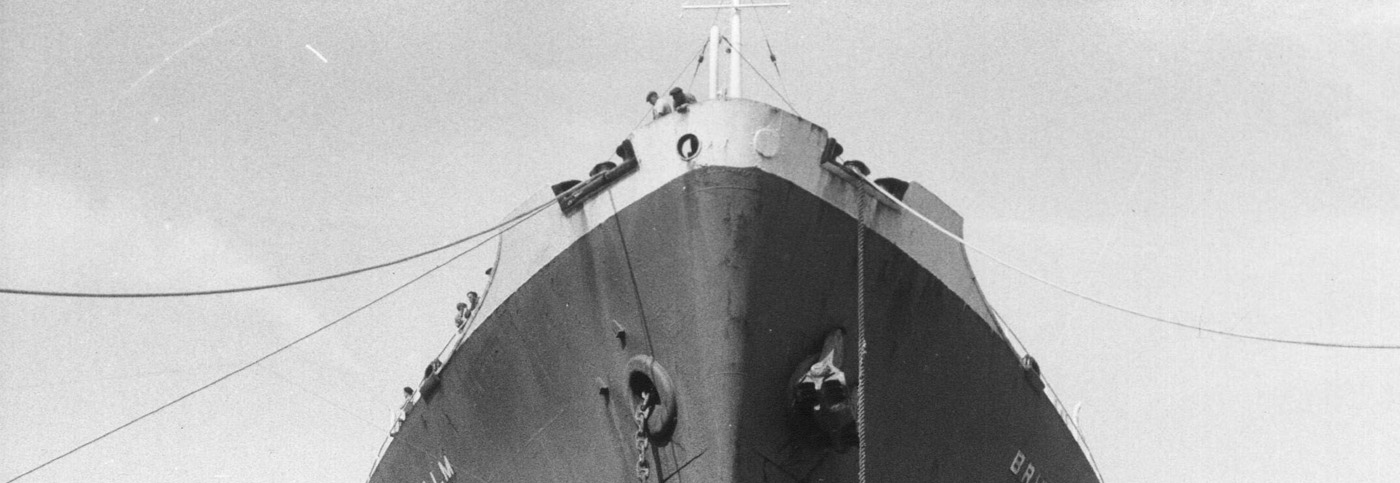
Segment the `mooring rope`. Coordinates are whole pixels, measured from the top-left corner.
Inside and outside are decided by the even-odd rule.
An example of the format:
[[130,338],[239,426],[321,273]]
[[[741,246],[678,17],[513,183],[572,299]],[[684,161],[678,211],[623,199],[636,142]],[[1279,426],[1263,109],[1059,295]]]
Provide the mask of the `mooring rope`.
[[869,197],[858,192],[858,217],[856,230],[857,272],[857,302],[856,306],[857,316],[857,379],[858,383],[857,392],[856,420],[858,437],[858,482],[866,483],[866,451],[867,443],[865,409],[865,395],[868,384],[866,373],[865,293],[865,263],[866,215]]
[[1020,266],[1006,261],[979,247],[970,243],[966,239],[934,221],[873,183],[862,174],[854,173],[868,186],[886,194],[886,199],[901,209],[969,250],[1013,271],[1051,288],[1080,299],[1109,309],[1147,320],[1191,330],[1227,337],[1273,343],[1340,349],[1400,350],[1400,343],[1353,343],[1281,338],[1272,336],[1256,335],[1211,328],[1182,322],[1124,307],[1059,284]]

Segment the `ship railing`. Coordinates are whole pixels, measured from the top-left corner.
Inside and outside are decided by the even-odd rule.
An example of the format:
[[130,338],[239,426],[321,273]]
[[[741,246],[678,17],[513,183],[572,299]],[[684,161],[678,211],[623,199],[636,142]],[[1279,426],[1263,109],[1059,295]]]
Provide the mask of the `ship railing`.
[[[1070,430],[1072,436],[1081,449],[1086,455],[1099,482],[1104,481],[1088,443],[1072,414],[1068,411],[1047,377],[1041,371],[1036,371],[1044,387],[1042,391],[1048,396],[1063,421]],[[988,305],[997,325],[1002,328],[1004,332],[1010,334],[1015,343],[1012,347],[1014,352],[1019,352],[1018,359],[1029,357],[1029,351],[1011,328],[994,308]]]
[[376,453],[376,456],[367,476],[366,481],[367,483],[372,479],[374,474],[377,469],[378,465],[382,460],[388,447],[389,443],[394,437],[390,435],[384,439]]

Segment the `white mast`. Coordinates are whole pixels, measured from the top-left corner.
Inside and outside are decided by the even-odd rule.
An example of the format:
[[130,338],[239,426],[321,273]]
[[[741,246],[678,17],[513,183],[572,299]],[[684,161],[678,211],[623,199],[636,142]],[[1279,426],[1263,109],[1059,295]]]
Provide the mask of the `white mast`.
[[733,8],[731,18],[731,23],[730,42],[732,50],[730,54],[730,77],[728,90],[730,98],[742,98],[742,68],[741,61],[742,57],[741,44],[740,0],[733,0]]
[[[732,0],[732,4],[724,5],[685,6],[682,9],[730,9],[732,13],[731,20],[731,31],[728,39],[732,49],[730,53],[730,77],[728,91],[728,98],[742,98],[742,55],[740,50],[741,40],[740,8],[748,8],[789,6],[789,3],[742,4],[739,0]],[[712,61],[710,68],[710,99],[716,98],[717,66],[715,60],[717,45],[718,26],[711,28],[711,38],[709,51]]]

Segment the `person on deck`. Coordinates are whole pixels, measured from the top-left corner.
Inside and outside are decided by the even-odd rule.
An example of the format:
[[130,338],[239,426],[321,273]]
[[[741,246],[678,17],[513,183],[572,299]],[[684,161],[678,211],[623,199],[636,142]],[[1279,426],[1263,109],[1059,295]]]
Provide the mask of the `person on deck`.
[[673,105],[673,109],[677,112],[686,112],[688,105],[697,102],[696,98],[692,94],[686,93],[679,87],[674,87],[669,92]]
[[442,362],[438,359],[434,359],[425,369],[424,376],[424,380],[426,380],[436,373],[442,366]]
[[404,387],[403,389],[405,400],[396,414],[395,420],[391,429],[390,434],[393,435],[397,433],[401,427],[402,423],[406,421],[407,414],[412,408],[414,401],[414,390],[410,387]]
[[671,97],[661,98],[654,90],[648,93],[646,98],[647,102],[653,106],[653,119],[659,118],[673,111],[673,101]]
[[456,322],[456,330],[466,329],[466,323],[472,319],[472,312],[476,312],[476,306],[483,299],[473,291],[469,291],[466,295],[466,301],[456,303],[456,318],[451,322]]
[[456,307],[457,309],[457,314],[454,320],[457,329],[460,331],[465,328],[467,322],[469,311],[469,307],[467,303],[459,302]]
[[463,330],[477,307],[480,299],[477,293],[473,291],[467,294],[467,301],[458,303],[456,307],[457,311],[457,315],[454,321],[458,330]]

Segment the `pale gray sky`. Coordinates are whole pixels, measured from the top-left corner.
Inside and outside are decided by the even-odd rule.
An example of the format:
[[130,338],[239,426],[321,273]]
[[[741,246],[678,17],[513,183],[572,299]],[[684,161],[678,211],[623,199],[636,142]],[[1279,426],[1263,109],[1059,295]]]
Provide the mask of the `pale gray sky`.
[[[1132,308],[1219,329],[1332,341],[1400,344],[1400,6],[1393,2],[977,2],[796,3],[747,22],[745,51],[808,119],[826,128],[877,173],[921,181],[962,212],[971,242],[1065,285]],[[450,241],[496,221],[530,193],[562,179],[581,177],[631,131],[645,111],[644,94],[675,79],[690,87],[693,68],[684,65],[706,37],[713,13],[681,13],[678,1],[578,6],[539,2],[51,2],[0,5],[0,286],[85,291],[182,290],[290,280],[380,262]],[[973,255],[986,294],[1034,353],[1067,405],[1081,404],[1080,421],[1107,481],[1389,481],[1400,446],[1400,352],[1320,350],[1227,339],[1153,324],[1074,300]],[[489,252],[462,260],[286,354],[36,473],[25,481],[220,482],[361,481],[366,475],[400,394],[450,336],[453,304],[483,283]],[[440,257],[344,280],[271,292],[186,299],[76,300],[0,296],[0,476],[7,479],[355,308],[444,259]],[[745,87],[752,98],[782,105],[752,74]],[[766,36],[779,59],[781,81],[767,63]]]

